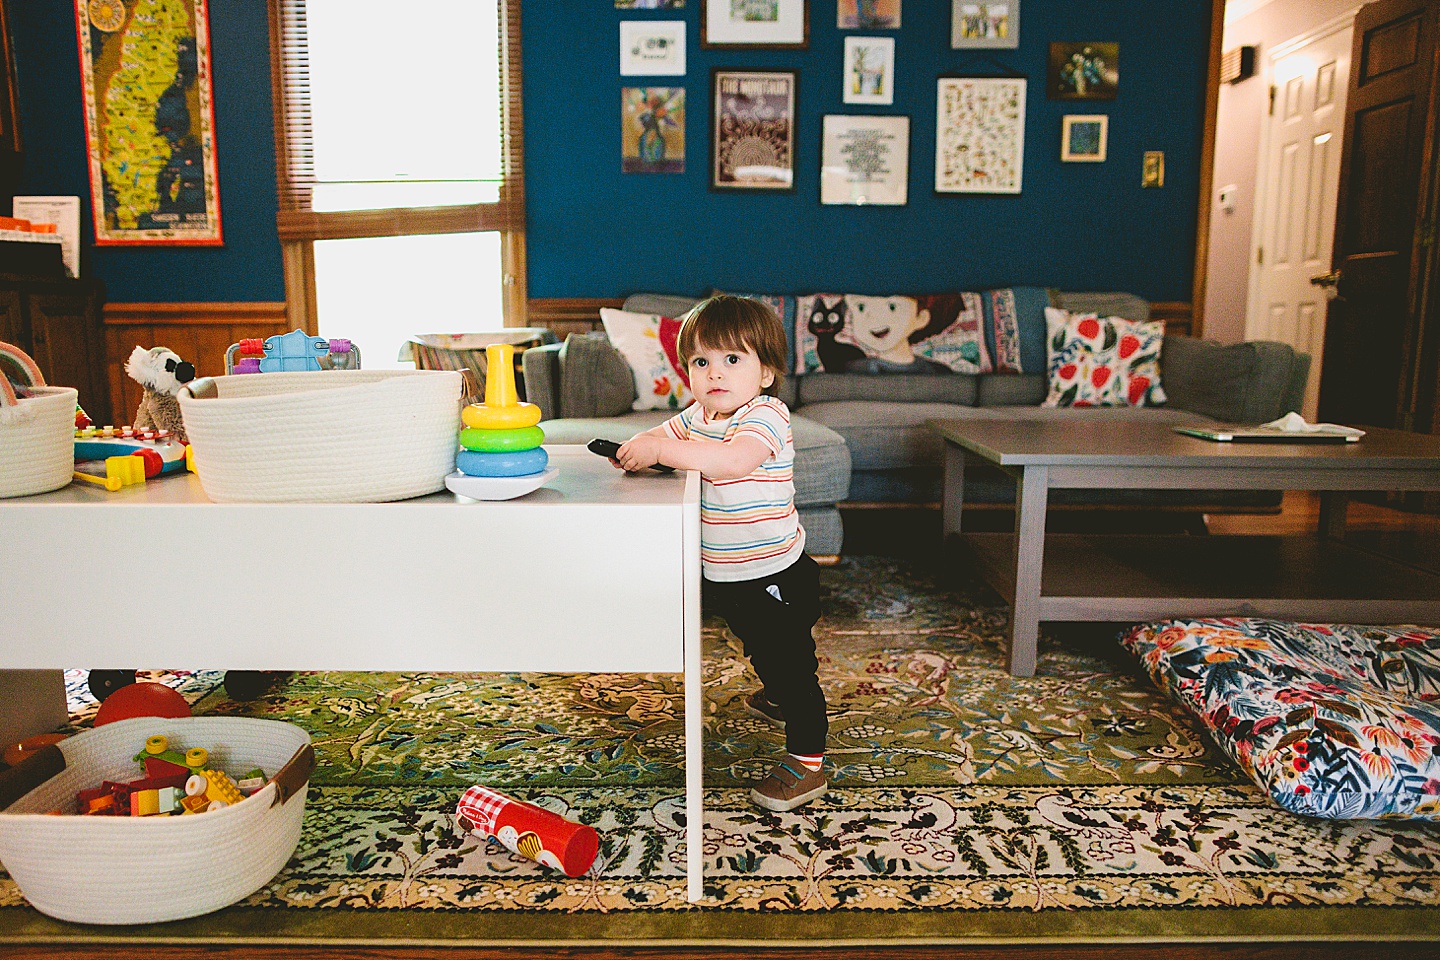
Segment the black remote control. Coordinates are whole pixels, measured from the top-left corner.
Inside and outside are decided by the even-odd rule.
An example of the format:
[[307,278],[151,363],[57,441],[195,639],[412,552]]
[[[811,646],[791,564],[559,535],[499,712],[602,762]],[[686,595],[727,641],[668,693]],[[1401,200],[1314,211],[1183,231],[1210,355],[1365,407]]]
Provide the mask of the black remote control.
[[[619,450],[620,444],[596,437],[587,444],[587,449],[596,454],[610,459],[614,459]],[[675,468],[660,464],[654,464],[653,469],[666,473],[673,472]]]

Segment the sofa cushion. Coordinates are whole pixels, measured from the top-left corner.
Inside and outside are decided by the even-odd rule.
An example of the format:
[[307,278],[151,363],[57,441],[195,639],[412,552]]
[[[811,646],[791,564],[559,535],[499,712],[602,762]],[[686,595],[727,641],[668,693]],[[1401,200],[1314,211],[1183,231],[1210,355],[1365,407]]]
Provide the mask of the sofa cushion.
[[888,401],[837,401],[803,406],[804,416],[830,428],[843,437],[849,450],[853,469],[886,469],[939,464],[942,439],[925,425],[928,419],[956,416],[975,408],[951,404],[921,402],[911,403]]
[[[851,468],[851,457],[844,440],[838,433],[806,417],[791,413],[791,429],[795,448],[794,479],[796,504],[801,507],[833,504],[848,497]],[[547,420],[540,424],[547,444],[585,444],[596,437],[622,443],[636,434],[666,422],[674,413],[658,410],[632,412],[614,417]]]
[[1406,817],[1440,819],[1440,632],[1410,627],[1337,626],[1242,618],[1167,620],[1132,628],[1120,642],[1141,661],[1154,682],[1197,717],[1227,754],[1282,808],[1304,816],[1343,819]]
[[558,361],[560,366],[558,407],[560,416],[607,417],[629,412],[636,397],[634,379],[628,364],[602,331],[586,334],[570,334],[558,352]]
[[797,377],[799,401],[806,405],[833,401],[852,400],[862,401],[931,402],[971,405],[975,402],[977,377],[959,374],[942,376],[895,374],[882,376],[852,373],[829,373],[821,371]]
[[700,298],[664,294],[646,293],[636,293],[625,299],[622,309],[628,312],[659,315],[680,318],[700,302]]
[[1048,389],[1048,377],[1044,374],[1006,374],[987,374],[977,378],[975,406],[986,407],[1025,405],[1032,406],[1040,404],[1046,397]]
[[1093,313],[1103,316],[1117,316],[1137,322],[1150,320],[1150,304],[1145,300],[1130,293],[1118,292],[1074,292],[1050,291],[1051,305],[1075,313]]
[[1249,341],[1226,346],[1210,341],[1183,336],[1165,337],[1161,355],[1161,366],[1170,403],[1226,423],[1263,423],[1291,412],[1282,406],[1294,400],[1293,382],[1304,379],[1309,367],[1309,355],[1296,353],[1289,345],[1266,341]]

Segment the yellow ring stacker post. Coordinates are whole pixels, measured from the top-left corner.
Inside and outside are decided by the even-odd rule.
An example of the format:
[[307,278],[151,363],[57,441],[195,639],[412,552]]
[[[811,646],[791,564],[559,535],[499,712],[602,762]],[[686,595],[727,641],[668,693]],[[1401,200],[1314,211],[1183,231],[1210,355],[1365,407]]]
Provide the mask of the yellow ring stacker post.
[[533,426],[541,420],[541,410],[537,405],[518,400],[513,364],[514,346],[509,344],[491,344],[486,347],[487,369],[484,403],[467,405],[462,412],[462,421],[469,428],[496,430],[510,430]]

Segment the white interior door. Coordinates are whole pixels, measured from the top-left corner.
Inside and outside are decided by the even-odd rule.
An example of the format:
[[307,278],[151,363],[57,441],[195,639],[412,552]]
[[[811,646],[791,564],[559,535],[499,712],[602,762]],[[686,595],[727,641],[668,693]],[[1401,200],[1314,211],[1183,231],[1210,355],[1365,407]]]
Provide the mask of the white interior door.
[[1311,282],[1313,277],[1330,273],[1353,28],[1353,14],[1279,46],[1271,53],[1271,111],[1264,126],[1257,181],[1262,192],[1254,227],[1250,289],[1246,328],[1247,339],[1269,339],[1288,343],[1312,357],[1302,415],[1315,420],[1328,290]]

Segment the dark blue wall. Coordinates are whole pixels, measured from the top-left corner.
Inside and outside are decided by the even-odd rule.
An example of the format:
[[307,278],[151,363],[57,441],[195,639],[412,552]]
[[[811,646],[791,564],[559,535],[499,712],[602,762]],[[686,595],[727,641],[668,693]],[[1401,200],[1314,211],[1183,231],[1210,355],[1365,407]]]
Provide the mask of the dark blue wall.
[[[811,0],[810,47],[802,51],[700,50],[698,0],[678,11],[620,11],[605,0],[523,0],[529,291],[531,297],[614,297],[640,290],[699,293],[714,287],[770,292],[923,292],[1011,284],[1129,290],[1155,300],[1187,300],[1190,295],[1209,18],[1209,0],[1023,0],[1019,50],[975,52],[949,49],[949,2],[907,0],[896,39],[896,100],[892,108],[844,105],[840,94],[844,33],[835,28],[832,0]],[[88,271],[106,282],[111,301],[270,301],[284,299],[275,199],[267,19],[262,0],[209,0],[224,248],[88,248],[91,232],[73,8],[67,0],[27,0],[8,5],[15,37],[26,161],[21,193],[81,195]],[[933,193],[935,81],[941,73],[999,73],[990,57],[1029,76],[1023,193],[1018,196],[938,196]],[[789,193],[712,193],[708,187],[709,76],[712,66],[799,70],[796,189]],[[903,207],[822,206],[819,202],[820,117],[828,113],[906,114],[911,117],[909,204]],[[687,163],[683,175],[620,174],[620,88],[647,84],[687,87]],[[1045,60],[1051,40],[1111,40],[1120,42],[1120,91],[1115,101],[1059,102],[1044,98]],[[686,19],[688,26],[688,74],[683,78],[620,78],[618,71],[618,22],[629,18]],[[1061,118],[1066,112],[1110,115],[1108,161],[1102,164],[1063,164],[1058,160]],[[1140,189],[1141,154],[1146,150],[1166,151],[1166,187]]]
[[[843,104],[841,77],[844,35],[835,25],[835,0],[811,0],[810,47],[801,51],[700,49],[700,0],[674,11],[615,11],[607,0],[523,0],[529,291],[535,297],[619,296],[641,290],[702,294],[713,287],[764,292],[920,293],[1004,284],[1036,284],[1072,289],[1125,289],[1155,300],[1189,300],[1192,275],[1210,9],[1209,0],[1023,0],[1018,50],[962,51],[949,48],[949,0],[904,0],[901,30],[873,32],[896,37],[896,98],[891,108]],[[934,194],[936,78],[945,73],[1001,74],[987,55],[1029,77],[1023,191],[1018,197]],[[799,69],[796,189],[789,193],[712,193],[708,188],[710,72],[713,67]],[[822,206],[819,201],[820,130],[823,114],[901,114],[911,116],[909,203],[903,207]],[[682,86],[687,89],[686,170],[682,175],[620,173],[620,89],[625,86]],[[1055,102],[1044,97],[1046,61],[1050,41],[1119,41],[1121,86],[1116,101]],[[619,77],[618,22],[641,18],[686,20],[688,53],[686,77]],[[1110,115],[1107,163],[1060,163],[1061,117],[1068,112]],[[1166,187],[1141,190],[1142,153],[1166,151]]]
[[277,228],[267,11],[264,0],[210,0],[211,53],[214,82],[215,133],[224,247],[94,247],[74,8],[71,0],[27,0],[7,4],[14,39],[25,163],[20,193],[82,197],[83,271],[104,281],[110,302],[221,302],[279,301],[285,298]]

